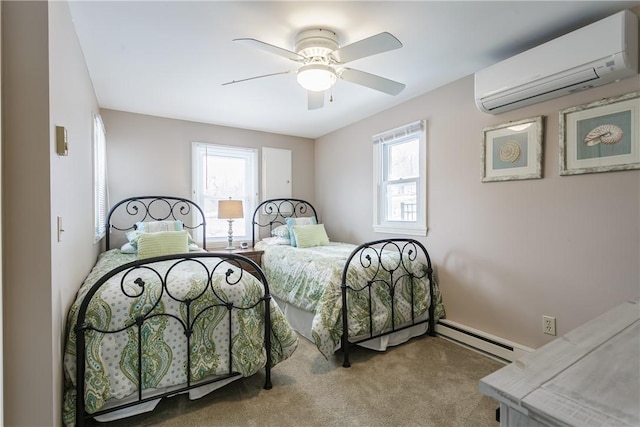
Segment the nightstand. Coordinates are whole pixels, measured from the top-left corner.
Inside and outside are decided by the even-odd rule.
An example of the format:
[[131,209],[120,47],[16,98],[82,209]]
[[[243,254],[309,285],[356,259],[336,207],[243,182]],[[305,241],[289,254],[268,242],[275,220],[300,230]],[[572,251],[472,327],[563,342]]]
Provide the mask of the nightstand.
[[[244,249],[238,248],[232,250],[228,250],[221,248],[216,248],[208,249],[207,252],[214,253],[229,253],[241,255],[253,261],[261,267],[261,258],[264,251],[256,250],[252,247],[249,247]],[[244,264],[242,267],[249,273],[257,277],[259,276],[254,268],[248,264]]]

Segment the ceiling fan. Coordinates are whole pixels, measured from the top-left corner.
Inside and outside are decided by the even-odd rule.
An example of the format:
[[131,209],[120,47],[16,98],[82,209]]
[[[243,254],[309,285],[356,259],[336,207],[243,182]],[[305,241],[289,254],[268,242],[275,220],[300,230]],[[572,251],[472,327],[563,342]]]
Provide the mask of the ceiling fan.
[[404,84],[376,75],[345,67],[344,64],[355,60],[396,49],[402,47],[402,43],[389,32],[383,32],[342,47],[339,46],[339,39],[335,32],[325,29],[310,29],[299,32],[295,40],[295,52],[251,38],[238,38],[233,41],[281,56],[301,64],[297,70],[290,70],[231,81],[222,85],[228,85],[266,77],[284,74],[296,73],[298,83],[308,91],[308,106],[310,110],[322,108],[324,104],[324,92],[329,89],[340,79],[392,95],[397,95],[405,88]]

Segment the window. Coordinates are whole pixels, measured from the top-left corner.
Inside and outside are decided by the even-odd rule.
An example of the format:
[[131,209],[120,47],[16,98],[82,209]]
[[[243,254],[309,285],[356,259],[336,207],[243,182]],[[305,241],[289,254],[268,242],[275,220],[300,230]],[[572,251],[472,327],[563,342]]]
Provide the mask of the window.
[[419,121],[373,136],[374,162],[374,232],[416,235],[427,235],[426,217],[426,121]]
[[[227,220],[218,219],[218,201],[227,199],[242,200],[244,213],[244,218],[233,220],[233,241],[251,239],[251,218],[256,206],[258,182],[257,178],[258,158],[258,150],[254,149],[193,142],[192,147],[193,199],[201,206],[205,213],[207,234],[207,243],[225,242],[228,236],[229,224]],[[194,236],[196,240],[200,240],[198,236]]]
[[93,116],[93,159],[94,163],[93,167],[94,177],[94,242],[99,241],[106,233],[105,227],[108,203],[107,184],[106,151],[106,132],[101,117],[97,114]]

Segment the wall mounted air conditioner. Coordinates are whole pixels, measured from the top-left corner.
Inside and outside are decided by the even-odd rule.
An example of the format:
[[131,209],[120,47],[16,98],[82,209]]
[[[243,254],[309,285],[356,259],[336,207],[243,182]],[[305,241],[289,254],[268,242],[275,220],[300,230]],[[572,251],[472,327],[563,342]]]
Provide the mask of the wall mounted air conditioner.
[[638,17],[630,11],[623,11],[529,50],[475,73],[475,101],[478,108],[484,112],[496,114],[637,75],[638,71]]

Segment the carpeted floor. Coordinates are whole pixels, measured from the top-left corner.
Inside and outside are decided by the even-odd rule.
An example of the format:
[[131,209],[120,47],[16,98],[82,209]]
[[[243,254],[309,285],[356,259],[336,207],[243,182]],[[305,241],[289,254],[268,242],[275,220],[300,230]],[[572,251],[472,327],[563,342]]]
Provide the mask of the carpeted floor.
[[[478,380],[501,367],[501,363],[441,338],[424,336],[382,353],[355,347],[351,356],[352,368],[341,368],[340,351],[329,360],[325,359],[310,342],[301,337],[298,348],[291,358],[276,366],[272,371],[273,390],[263,390],[264,372],[237,381],[198,400],[190,401],[185,394],[163,400],[153,412],[113,422],[108,426],[275,426],[279,427],[330,426],[444,426],[497,427],[495,413],[498,403],[478,392]],[[106,422],[92,425],[106,426]]]

